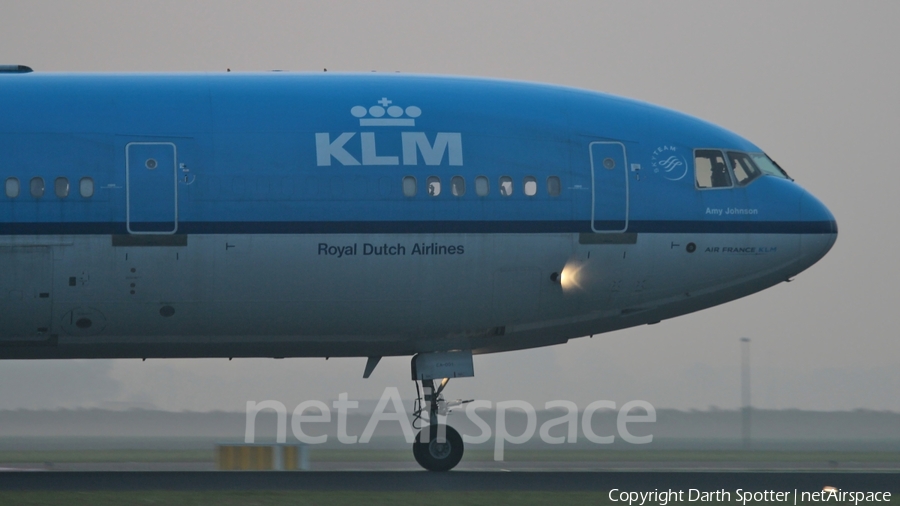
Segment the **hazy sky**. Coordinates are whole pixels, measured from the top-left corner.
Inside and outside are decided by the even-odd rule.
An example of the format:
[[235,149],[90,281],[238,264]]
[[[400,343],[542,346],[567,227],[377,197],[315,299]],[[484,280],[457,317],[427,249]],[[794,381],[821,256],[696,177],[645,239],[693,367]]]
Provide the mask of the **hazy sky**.
[[[349,2],[233,1],[0,1],[0,63],[27,64],[40,71],[248,71],[279,69],[301,71],[392,71],[496,77],[556,83],[624,95],[681,110],[729,128],[761,146],[801,184],[827,204],[838,220],[841,235],[829,255],[794,281],[729,304],[665,322],[537,350],[475,357],[476,378],[452,381],[447,396],[496,400],[525,399],[537,404],[553,399],[571,399],[583,407],[592,400],[647,400],[662,408],[734,408],[740,402],[738,337],[752,337],[753,401],[762,408],[847,409],[858,408],[900,410],[900,329],[897,195],[900,125],[899,2],[768,2],[434,1]],[[342,391],[356,398],[378,397],[385,386],[397,386],[406,397],[414,396],[407,358],[384,359],[370,380],[361,380],[365,359],[203,360],[0,362],[0,408],[89,406],[134,403],[176,410],[242,409],[247,400],[279,399],[291,408],[303,399],[334,399]]]

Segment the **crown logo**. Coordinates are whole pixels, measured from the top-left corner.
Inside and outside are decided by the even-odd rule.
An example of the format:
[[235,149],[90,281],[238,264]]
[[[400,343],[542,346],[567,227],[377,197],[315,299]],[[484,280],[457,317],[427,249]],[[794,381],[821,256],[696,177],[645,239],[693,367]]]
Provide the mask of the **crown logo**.
[[383,96],[375,105],[368,108],[359,105],[351,108],[351,114],[359,119],[360,126],[415,126],[415,118],[419,117],[422,112],[420,108],[416,106],[409,106],[405,108],[395,105],[390,105],[394,102]]

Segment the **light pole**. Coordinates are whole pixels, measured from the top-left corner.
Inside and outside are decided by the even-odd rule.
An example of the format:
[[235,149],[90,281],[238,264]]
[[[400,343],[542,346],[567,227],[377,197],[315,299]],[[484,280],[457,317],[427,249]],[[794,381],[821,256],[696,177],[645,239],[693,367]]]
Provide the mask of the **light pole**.
[[743,336],[740,340],[741,344],[742,366],[741,370],[742,390],[742,443],[745,450],[750,448],[751,428],[751,401],[750,378],[750,339]]

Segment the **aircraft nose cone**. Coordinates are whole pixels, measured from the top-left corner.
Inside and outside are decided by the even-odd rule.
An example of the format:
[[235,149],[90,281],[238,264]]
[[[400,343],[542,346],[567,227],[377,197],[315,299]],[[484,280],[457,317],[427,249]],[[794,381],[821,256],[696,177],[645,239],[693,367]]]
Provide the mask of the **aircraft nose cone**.
[[827,207],[812,194],[805,192],[801,200],[801,216],[806,232],[802,235],[801,244],[802,254],[807,258],[810,265],[825,256],[835,243],[838,233],[837,224],[834,216]]

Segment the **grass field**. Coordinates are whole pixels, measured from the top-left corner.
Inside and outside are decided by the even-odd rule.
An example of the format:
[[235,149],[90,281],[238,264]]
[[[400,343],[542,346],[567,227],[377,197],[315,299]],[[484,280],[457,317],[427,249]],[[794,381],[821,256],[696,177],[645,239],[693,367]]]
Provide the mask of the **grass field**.
[[81,462],[85,463],[94,462],[214,462],[214,450],[160,450],[138,449],[134,450],[124,449],[106,449],[104,450],[54,450],[14,451],[0,451],[0,463],[74,463]]
[[[618,461],[641,462],[789,462],[825,462],[829,461],[848,462],[900,462],[900,452],[835,452],[761,451],[682,450],[599,451],[595,450],[513,450],[507,449],[504,453],[504,460],[518,462],[613,462]],[[375,461],[401,461],[412,460],[411,452],[403,451],[315,450],[310,454],[312,461],[330,462]],[[466,450],[464,458],[468,461],[493,461],[493,450]]]

